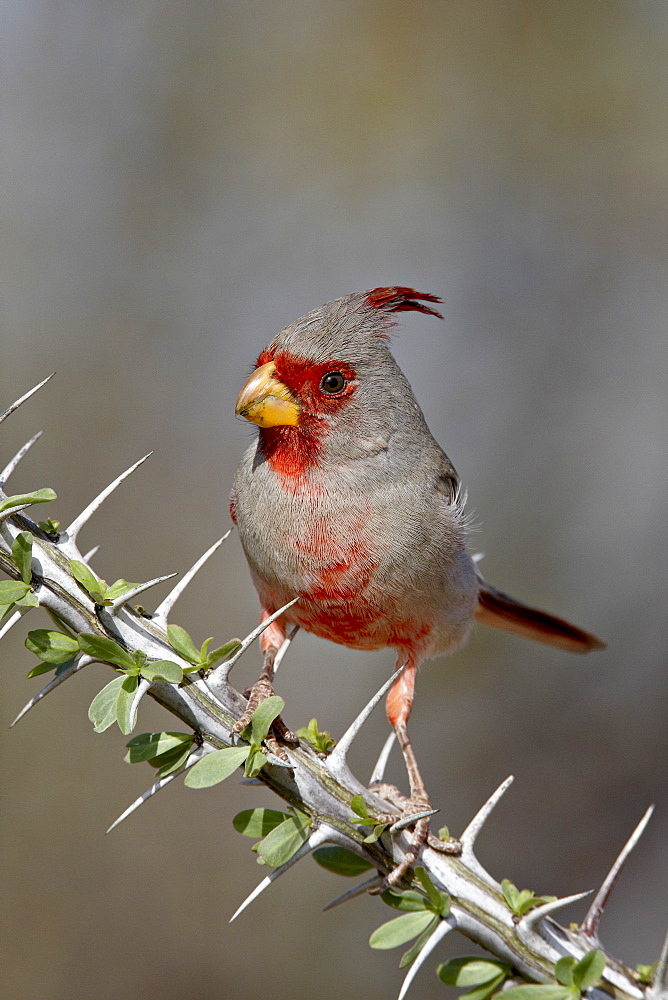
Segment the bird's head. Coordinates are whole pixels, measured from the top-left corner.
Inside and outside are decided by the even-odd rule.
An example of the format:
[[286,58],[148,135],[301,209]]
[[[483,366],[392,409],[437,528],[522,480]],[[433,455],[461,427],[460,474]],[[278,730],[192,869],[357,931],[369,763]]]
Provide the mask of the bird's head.
[[388,334],[395,321],[393,313],[412,310],[441,317],[437,311],[425,303],[441,301],[437,297],[405,287],[382,287],[347,296],[323,305],[283,329],[259,355],[255,369],[238,395],[236,413],[261,427],[260,443],[267,457],[297,452],[301,456],[297,465],[311,464],[327,448],[330,456],[352,457],[352,453],[393,429],[402,413],[405,427],[406,415],[424,421],[407,381],[389,351]]

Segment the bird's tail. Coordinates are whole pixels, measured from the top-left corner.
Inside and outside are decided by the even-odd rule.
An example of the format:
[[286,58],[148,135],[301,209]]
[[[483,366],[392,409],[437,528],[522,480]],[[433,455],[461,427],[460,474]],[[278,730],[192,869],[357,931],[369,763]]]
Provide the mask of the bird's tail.
[[496,589],[479,577],[480,586],[475,616],[477,620],[502,630],[508,631],[542,643],[576,653],[584,653],[597,649],[604,649],[606,644],[598,638],[560,618],[525,604]]

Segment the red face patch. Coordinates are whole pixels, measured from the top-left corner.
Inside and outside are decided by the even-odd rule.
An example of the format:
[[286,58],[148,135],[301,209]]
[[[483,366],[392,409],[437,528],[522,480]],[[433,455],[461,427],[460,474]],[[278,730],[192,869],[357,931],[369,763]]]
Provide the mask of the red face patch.
[[273,353],[266,348],[257,359],[258,366],[273,360],[275,367],[275,377],[286,385],[300,404],[301,410],[298,426],[280,426],[260,429],[260,443],[263,453],[276,472],[296,483],[316,461],[321,449],[322,440],[327,431],[329,422],[351,399],[358,385],[355,371],[351,366],[335,359],[314,364],[311,360],[283,351]]

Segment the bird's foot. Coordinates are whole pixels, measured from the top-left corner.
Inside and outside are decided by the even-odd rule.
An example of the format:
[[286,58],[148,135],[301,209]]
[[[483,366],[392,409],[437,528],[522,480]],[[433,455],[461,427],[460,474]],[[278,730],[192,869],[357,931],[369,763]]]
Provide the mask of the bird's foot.
[[398,832],[412,827],[412,831],[407,836],[408,843],[402,860],[385,879],[381,889],[396,887],[406,873],[416,861],[422,848],[426,845],[439,852],[456,855],[461,853],[461,843],[457,840],[450,838],[444,841],[439,839],[430,832],[429,825],[430,817],[438,811],[433,809],[427,795],[415,795],[410,798],[404,795],[393,785],[383,783],[371,786],[372,791],[392,804],[400,811],[400,816],[390,813],[384,814],[377,819],[381,823],[387,823],[391,832]]
[[[253,714],[260,704],[275,694],[272,684],[267,678],[261,677],[243,694],[247,699],[247,707],[232,728],[232,733],[241,734],[250,725]],[[273,722],[269,733],[264,742],[268,750],[289,764],[289,759],[284,749],[280,746],[279,741],[292,746],[299,746],[299,739],[285,724],[279,715]]]

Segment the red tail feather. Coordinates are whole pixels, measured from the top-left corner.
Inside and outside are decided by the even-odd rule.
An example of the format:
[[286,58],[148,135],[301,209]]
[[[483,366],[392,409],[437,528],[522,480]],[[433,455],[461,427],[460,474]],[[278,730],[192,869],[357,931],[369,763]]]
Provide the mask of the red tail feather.
[[572,652],[582,653],[604,648],[606,644],[596,637],[562,619],[541,610],[529,606],[512,598],[481,580],[481,585],[475,615],[476,619],[494,627],[517,634],[536,641]]
[[435,316],[442,319],[442,315],[436,310],[424,304],[424,301],[433,302],[441,302],[440,297],[426,293],[420,293],[408,287],[402,286],[394,286],[390,287],[378,287],[369,292],[366,300],[369,306],[391,312],[416,311]]

